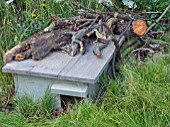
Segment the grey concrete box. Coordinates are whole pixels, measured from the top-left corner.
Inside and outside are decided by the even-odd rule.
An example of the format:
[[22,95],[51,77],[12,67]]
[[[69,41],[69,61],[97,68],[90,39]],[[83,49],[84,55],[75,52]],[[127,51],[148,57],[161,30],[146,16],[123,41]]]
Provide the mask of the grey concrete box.
[[51,92],[55,94],[56,93],[62,95],[74,96],[78,97],[82,97],[87,98],[88,92],[88,86],[87,84],[72,82],[66,82],[56,81],[51,87]]

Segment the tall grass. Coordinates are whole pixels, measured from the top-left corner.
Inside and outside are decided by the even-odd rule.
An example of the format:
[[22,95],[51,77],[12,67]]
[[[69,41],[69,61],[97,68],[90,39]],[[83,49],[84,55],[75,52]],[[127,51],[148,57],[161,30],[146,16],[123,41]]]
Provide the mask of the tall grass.
[[54,109],[55,98],[54,97],[50,92],[51,91],[47,89],[44,96],[36,102],[35,103],[34,97],[23,96],[19,98],[17,97],[13,97],[13,103],[15,104],[14,107],[16,110],[17,114],[26,118],[30,118],[37,119],[44,118],[42,117],[48,118],[52,117],[52,116]]
[[81,102],[76,104],[72,109],[68,110],[68,114],[66,114],[58,118],[49,120],[45,119],[42,119],[43,121],[28,123],[23,117],[15,116],[18,117],[18,122],[14,121],[15,119],[14,115],[5,115],[0,112],[0,125],[13,125],[21,126],[19,125],[28,126],[55,126],[64,127],[66,126],[71,127],[80,126],[85,127],[83,126],[102,127],[111,127],[115,126],[126,127],[126,126],[133,127],[144,127],[142,126],[151,127],[166,127],[170,126],[170,76],[169,78],[170,72],[170,56],[165,59],[159,58],[156,63],[151,60],[149,60],[144,64],[137,66],[131,65],[127,62],[121,65],[121,75],[119,79],[119,83],[118,84],[113,81],[107,84],[107,89],[105,93],[104,97],[102,101],[97,101],[96,103],[86,102]]

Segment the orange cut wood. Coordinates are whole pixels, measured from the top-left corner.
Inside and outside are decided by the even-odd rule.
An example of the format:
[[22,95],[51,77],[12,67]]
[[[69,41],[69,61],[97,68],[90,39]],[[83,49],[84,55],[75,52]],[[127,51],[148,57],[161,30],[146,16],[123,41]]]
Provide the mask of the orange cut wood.
[[145,34],[147,27],[146,22],[144,20],[138,19],[134,21],[133,24],[133,29],[134,33],[138,35],[139,36],[141,36]]

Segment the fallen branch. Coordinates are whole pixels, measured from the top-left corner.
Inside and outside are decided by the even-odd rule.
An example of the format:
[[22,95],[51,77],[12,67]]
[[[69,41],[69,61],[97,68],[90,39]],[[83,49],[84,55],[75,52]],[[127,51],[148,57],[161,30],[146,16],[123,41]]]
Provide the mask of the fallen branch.
[[145,33],[145,34],[149,32],[156,24],[157,23],[161,20],[162,17],[166,14],[170,7],[170,3],[165,10],[161,15],[156,21],[156,22],[151,25],[147,30]]
[[103,50],[107,45],[108,44],[97,45],[97,43],[94,47],[93,52],[97,57],[101,57],[102,55],[101,50],[102,52],[102,48]]
[[26,51],[21,53],[17,53],[15,56],[15,60],[19,61],[30,58],[32,54],[32,49],[30,49],[26,50]]
[[35,49],[31,49],[33,50],[32,53],[32,59],[35,60],[39,60],[43,58],[48,54],[49,54],[49,53],[53,48],[53,44],[55,43],[52,38],[54,37],[50,38],[52,39],[45,40],[47,41],[47,44]]
[[134,50],[133,49],[132,54],[138,51],[149,51],[150,53],[154,53],[154,50],[153,50],[149,48],[139,48]]
[[20,44],[16,46],[10,50],[5,53],[3,57],[4,64],[6,64],[12,61],[13,60],[14,60],[16,54],[22,52],[23,52],[30,48],[30,44],[29,39]]

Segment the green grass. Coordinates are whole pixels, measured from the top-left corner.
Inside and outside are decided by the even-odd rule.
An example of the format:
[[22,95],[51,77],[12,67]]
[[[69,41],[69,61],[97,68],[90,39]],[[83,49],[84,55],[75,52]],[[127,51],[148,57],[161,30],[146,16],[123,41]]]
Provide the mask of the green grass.
[[84,102],[80,102],[76,104],[73,108],[69,110],[68,114],[66,114],[58,118],[52,119],[43,118],[39,120],[34,119],[31,123],[26,118],[22,117],[17,114],[11,114],[5,115],[2,113],[0,113],[0,125],[14,126],[61,126],[65,127],[76,126],[80,126],[107,127],[118,126],[122,127],[131,126],[135,127],[144,126],[149,127],[153,126],[154,127],[159,126],[163,127],[170,126],[170,76],[170,57],[165,59],[159,58],[156,63],[150,60],[143,64],[138,66],[134,66],[127,63],[121,65],[121,76],[118,85],[114,82],[109,83],[103,99],[102,101],[96,101],[96,103]]
[[19,116],[22,116],[26,118],[32,118],[39,119],[44,117],[47,118],[51,118],[54,111],[54,106],[55,100],[54,102],[54,97],[50,92],[50,90],[46,90],[45,95],[39,100],[37,101],[39,102],[35,102],[34,97],[23,96],[19,98],[15,96],[13,98],[13,102],[15,110]]
[[[53,101],[52,96],[47,92],[43,99],[36,103],[31,98],[25,97],[21,98],[21,101],[15,98],[10,102],[14,104],[12,111],[8,112],[0,112],[0,126],[4,127],[23,126],[46,126],[73,127],[77,126],[84,127],[111,127],[115,126],[126,127],[126,126],[133,127],[144,127],[142,126],[151,127],[166,127],[170,126],[170,56],[170,52],[168,58],[160,58],[155,61],[148,59],[146,63],[140,64],[135,63],[133,59],[120,65],[120,75],[118,78],[118,83],[105,79],[103,82],[107,87],[106,91],[102,100],[98,100],[95,102],[77,102],[72,108],[68,110],[68,114],[64,114],[60,117],[51,119],[54,110],[52,109]],[[33,25],[42,22],[42,29],[50,23],[49,16],[54,14],[60,17],[68,17],[73,15],[70,7],[65,0],[62,4],[55,4],[53,0],[51,0],[47,3],[48,7],[44,8],[42,5],[42,1],[32,1],[26,0],[26,10],[18,6],[21,11],[19,17],[17,17],[18,9],[13,5],[7,6],[4,4],[0,4],[0,68],[2,69],[3,64],[2,57],[5,52],[25,39],[30,35],[38,31],[39,29],[30,30],[31,25]],[[5,106],[7,102],[12,97],[11,88],[13,85],[13,76],[9,74],[5,74],[0,71],[0,96],[6,94],[8,98],[3,98],[3,102],[0,101],[0,105]],[[94,1],[92,0],[88,2],[80,1],[80,3],[97,9],[101,7],[100,5],[95,6]],[[170,42],[170,31],[164,36],[159,37],[166,42]],[[27,32],[23,32],[22,28],[17,27],[18,22],[23,27],[25,24]],[[35,18],[30,17],[32,14],[36,14]]]

